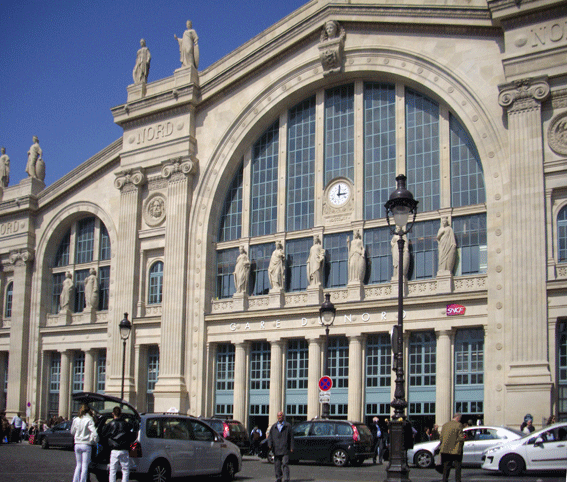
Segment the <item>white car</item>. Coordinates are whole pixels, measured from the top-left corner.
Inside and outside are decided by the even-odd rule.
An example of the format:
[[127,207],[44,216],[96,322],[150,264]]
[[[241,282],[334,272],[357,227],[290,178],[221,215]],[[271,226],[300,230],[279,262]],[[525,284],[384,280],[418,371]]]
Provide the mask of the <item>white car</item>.
[[[482,463],[481,457],[484,451],[488,448],[506,441],[518,439],[522,438],[525,434],[518,430],[509,427],[487,426],[473,426],[464,429],[465,441],[463,451],[463,465],[470,466],[480,467]],[[434,466],[434,452],[440,442],[437,440],[415,444],[413,449],[407,451],[407,462],[421,468],[429,468]]]
[[537,431],[521,439],[509,442],[486,450],[483,454],[483,460],[482,469],[502,472],[506,475],[517,476],[525,471],[547,471],[560,470],[564,471],[567,466],[567,422],[561,422],[547,427],[543,430]]

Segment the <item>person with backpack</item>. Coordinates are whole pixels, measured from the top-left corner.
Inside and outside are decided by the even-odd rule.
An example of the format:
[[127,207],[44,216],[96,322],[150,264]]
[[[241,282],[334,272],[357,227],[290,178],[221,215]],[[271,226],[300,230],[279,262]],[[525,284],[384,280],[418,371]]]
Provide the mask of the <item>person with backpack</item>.
[[129,450],[132,442],[134,442],[137,436],[132,425],[122,417],[122,412],[120,407],[116,406],[113,410],[113,419],[103,427],[101,437],[106,443],[111,450],[109,468],[109,482],[116,482],[116,478],[118,467],[121,466],[122,475],[121,482],[129,482],[130,464]]
[[259,426],[254,426],[253,430],[251,432],[250,437],[252,445],[251,450],[251,455],[257,455],[259,452],[260,443],[263,433],[258,427]]

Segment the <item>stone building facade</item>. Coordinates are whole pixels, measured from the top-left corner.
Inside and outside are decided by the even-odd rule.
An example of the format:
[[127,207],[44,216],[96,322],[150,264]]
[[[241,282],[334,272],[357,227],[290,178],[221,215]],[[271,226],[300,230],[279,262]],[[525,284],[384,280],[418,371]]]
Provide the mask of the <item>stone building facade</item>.
[[[537,424],[552,413],[567,417],[567,15],[562,1],[472,0],[440,3],[410,0],[395,4],[378,1],[313,0],[202,72],[193,65],[182,66],[169,78],[127,86],[127,102],[112,109],[115,122],[123,128],[123,136],[49,187],[34,177],[2,189],[0,208],[1,307],[0,377],[4,382],[2,403],[10,414],[29,408],[31,419],[73,414],[72,392],[85,390],[120,395],[123,347],[118,325],[127,312],[133,326],[125,351],[125,397],[143,410],[165,411],[173,407],[186,414],[229,416],[265,427],[281,407],[292,420],[320,415],[318,380],[322,374],[325,340],[318,313],[324,294],[329,292],[338,312],[330,333],[331,417],[361,420],[390,414],[394,377],[391,370],[390,332],[397,319],[397,278],[393,277],[392,245],[383,207],[399,173],[405,174],[420,209],[409,236],[405,296],[404,344],[408,414],[419,426],[445,422],[458,409],[469,419],[516,426],[529,411]],[[445,217],[457,240],[453,267],[439,271],[437,235]],[[357,231],[362,235],[366,267],[362,282],[348,278],[348,246]],[[324,251],[320,284],[308,280],[307,260],[316,235]],[[243,289],[236,289],[234,273],[240,247],[250,261]],[[280,283],[272,284],[270,260],[278,242],[284,254]],[[74,283],[68,306],[60,309],[66,272]],[[86,278],[96,271],[96,299]]]

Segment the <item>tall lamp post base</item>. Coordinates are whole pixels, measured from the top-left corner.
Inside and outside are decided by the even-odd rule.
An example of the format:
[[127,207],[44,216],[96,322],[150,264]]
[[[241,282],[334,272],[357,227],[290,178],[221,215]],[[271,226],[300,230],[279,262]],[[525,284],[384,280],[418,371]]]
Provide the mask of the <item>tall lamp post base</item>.
[[404,438],[404,425],[406,422],[398,419],[390,421],[390,448],[389,463],[387,469],[387,475],[384,482],[409,482],[409,469],[407,461],[407,453],[405,449]]

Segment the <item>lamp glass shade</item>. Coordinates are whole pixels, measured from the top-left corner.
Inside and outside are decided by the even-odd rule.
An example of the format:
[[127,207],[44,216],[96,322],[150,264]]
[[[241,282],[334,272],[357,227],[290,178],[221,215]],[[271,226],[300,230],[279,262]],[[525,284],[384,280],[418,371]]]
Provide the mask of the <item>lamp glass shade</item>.
[[119,325],[120,335],[122,340],[126,340],[129,338],[131,330],[131,324],[127,317],[126,313],[124,319],[120,321]]
[[321,314],[321,315],[323,322],[324,325],[330,325],[333,323],[334,319],[334,313],[331,311],[323,311]]
[[395,209],[394,210],[394,220],[397,227],[403,228],[407,224],[409,217],[409,209],[401,209],[397,208]]

